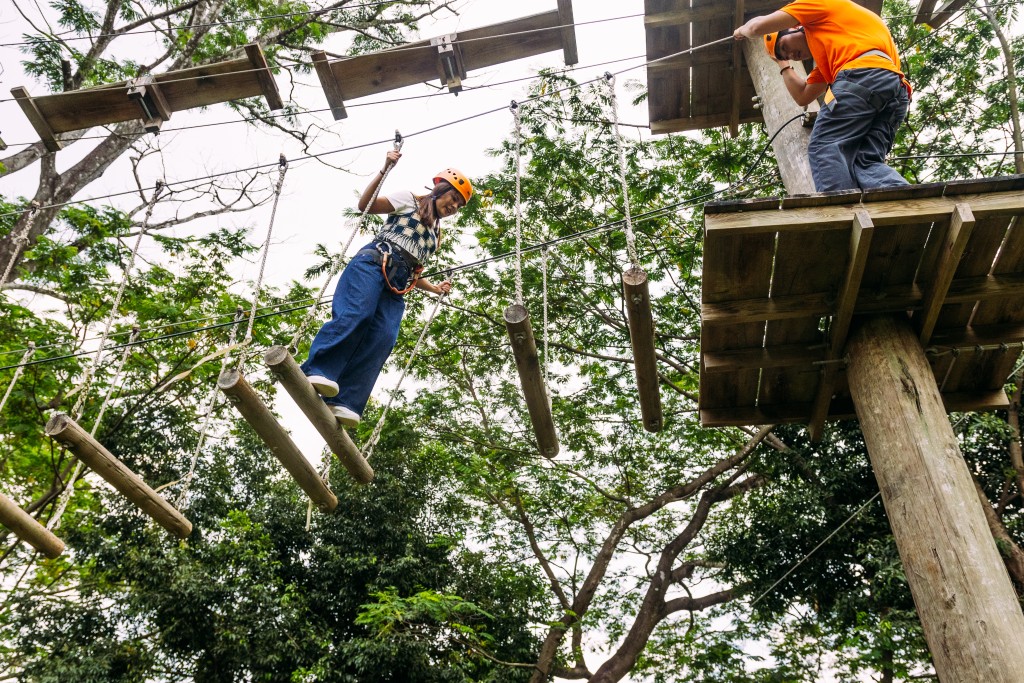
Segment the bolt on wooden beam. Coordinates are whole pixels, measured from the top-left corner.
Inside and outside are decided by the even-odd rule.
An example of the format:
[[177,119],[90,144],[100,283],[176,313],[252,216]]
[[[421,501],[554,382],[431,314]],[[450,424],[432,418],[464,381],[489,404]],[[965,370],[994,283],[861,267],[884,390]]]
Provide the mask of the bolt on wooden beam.
[[265,354],[264,359],[271,371],[326,442],[333,453],[337,455],[351,476],[358,482],[364,484],[370,483],[374,477],[374,471],[330,410],[312,386],[286,347],[282,346],[273,346]]
[[238,370],[229,369],[223,372],[218,380],[218,385],[238,411],[277,458],[306,494],[324,511],[333,511],[338,505],[337,497],[330,490],[281,425]]
[[45,431],[47,435],[67,447],[84,463],[164,528],[179,538],[187,538],[192,530],[191,522],[82,428],[67,414],[56,414],[48,421]]
[[527,309],[520,304],[513,304],[504,310],[504,317],[531,421],[541,454],[549,458],[555,457],[559,451],[558,437],[554,425],[546,387],[542,376],[536,344]]

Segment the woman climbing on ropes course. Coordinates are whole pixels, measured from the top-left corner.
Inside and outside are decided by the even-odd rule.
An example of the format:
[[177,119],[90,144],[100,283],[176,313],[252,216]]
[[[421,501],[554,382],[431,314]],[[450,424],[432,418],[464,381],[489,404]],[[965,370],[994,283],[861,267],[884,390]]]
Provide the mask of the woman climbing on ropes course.
[[450,292],[451,282],[435,284],[420,276],[424,265],[436,251],[442,239],[440,220],[453,215],[469,201],[473,192],[471,182],[456,169],[447,168],[433,177],[434,187],[429,194],[421,196],[405,191],[378,197],[368,206],[390,165],[396,164],[402,155],[399,151],[390,151],[384,167],[361,194],[358,210],[378,214],[389,214],[382,229],[373,241],[361,248],[343,270],[334,294],[331,319],[317,332],[302,370],[342,424],[352,427],[358,423],[377,378],[396,342],[405,306],[403,295],[415,287],[438,295]]

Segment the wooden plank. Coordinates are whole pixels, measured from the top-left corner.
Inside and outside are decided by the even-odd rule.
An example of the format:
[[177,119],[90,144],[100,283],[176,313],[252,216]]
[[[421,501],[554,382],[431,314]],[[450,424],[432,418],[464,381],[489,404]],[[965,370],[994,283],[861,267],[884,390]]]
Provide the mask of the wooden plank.
[[970,0],[949,0],[938,10],[934,12],[926,21],[917,23],[925,23],[930,26],[933,30],[938,29],[956,13],[970,2]]
[[335,120],[347,119],[347,112],[344,105],[344,96],[324,51],[317,51],[312,54],[314,66],[333,116]]
[[570,66],[578,63],[578,53],[575,30],[575,24],[572,4],[572,0],[558,0],[558,10],[561,38],[565,65]]
[[[954,283],[966,283],[971,278],[985,277],[990,271],[995,257],[1007,234],[1008,229],[1012,223],[1012,218],[1005,216],[991,216],[984,219],[977,220],[966,249],[954,275]],[[977,300],[969,299],[959,303],[952,303],[948,292],[945,303],[935,327],[941,329],[955,327],[960,328],[969,324]]]
[[48,151],[53,152],[59,151],[62,147],[62,143],[57,139],[54,131],[49,124],[46,118],[40,111],[35,101],[24,87],[16,86],[10,90],[16,100]]
[[[436,77],[436,50],[427,39],[389,50],[330,62],[337,82],[347,101],[373,94],[432,80]],[[458,33],[458,40],[467,70],[475,70],[556,50],[563,49],[558,9],[548,12]]]
[[274,78],[261,47],[256,43],[245,45],[245,50],[257,81],[270,110],[282,110],[284,105]]
[[[734,41],[732,47],[731,72],[730,111],[730,119],[729,124],[730,134],[734,139],[738,134],[740,119],[742,84],[747,77],[743,65],[742,47],[740,41]],[[733,26],[741,26],[744,22],[745,0],[735,0],[735,12],[733,20]]]
[[765,368],[776,368],[800,366],[810,366],[826,358],[825,344],[806,345],[801,343],[793,345],[769,347],[759,347],[726,351],[707,351],[702,354],[704,369],[708,374]]
[[[665,120],[651,120],[651,134],[656,135],[719,127],[729,125],[730,118],[727,112],[699,117],[689,118],[677,118]],[[751,108],[741,110],[739,117],[739,124],[760,122],[763,118],[762,112]]]
[[919,0],[918,9],[915,18],[915,23],[926,23],[931,19],[937,0]]
[[[659,120],[687,119],[690,115],[690,75],[688,69],[679,69],[653,73],[648,68],[648,101],[649,119],[653,128]],[[645,31],[646,43],[646,52],[648,60],[661,58],[688,49],[691,45],[688,25],[659,28]],[[645,0],[645,14],[689,10],[689,0]]]
[[873,223],[878,227],[896,225],[910,221],[925,223],[949,219],[957,202],[969,203],[976,219],[993,215],[1004,215],[1024,213],[1024,192],[1001,192],[997,193],[959,196],[955,199],[940,197],[912,200],[866,203],[861,206],[822,206],[782,211],[717,214],[704,217],[706,233],[727,232],[738,234],[773,233],[781,229],[797,231],[834,230],[847,229],[857,208],[862,208],[867,211]]
[[[717,55],[723,64],[727,64],[731,54],[730,45],[719,45],[711,48],[703,49],[684,56],[694,61],[690,67],[691,93],[690,104],[691,115],[696,117],[727,113],[720,110],[713,110],[710,105],[712,94],[712,86],[717,82],[719,73],[717,69],[713,72],[710,66],[710,58]],[[708,43],[721,36],[712,36],[712,25],[710,21],[690,24],[690,32],[693,45],[698,46]],[[716,0],[691,0],[692,7],[696,9],[716,4]],[[648,69],[672,68],[668,61],[648,66]]]
[[934,329],[950,285],[968,242],[975,223],[974,217],[968,204],[960,203],[954,209],[949,229],[947,233],[939,265],[929,285],[924,289],[925,293],[922,315],[914,317],[919,321],[919,333],[922,346],[927,344]]
[[[713,326],[728,323],[745,323],[821,316],[831,314],[834,309],[835,293],[825,291],[786,297],[766,297],[702,304],[702,324]],[[916,285],[903,284],[882,289],[862,290],[854,309],[854,314],[871,314],[903,312],[920,308],[924,295]]]
[[[644,21],[645,29],[668,28],[684,28],[684,25],[704,22],[724,17],[734,18],[734,11],[731,5],[722,2],[698,7],[656,12],[646,11]],[[778,0],[747,0],[743,16],[747,17],[764,13],[769,13],[779,8]]]

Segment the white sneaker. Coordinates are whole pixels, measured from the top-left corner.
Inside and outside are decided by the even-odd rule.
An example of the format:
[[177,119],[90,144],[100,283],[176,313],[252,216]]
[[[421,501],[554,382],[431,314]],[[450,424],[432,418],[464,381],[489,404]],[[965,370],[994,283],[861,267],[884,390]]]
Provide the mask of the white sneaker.
[[339,391],[339,385],[335,382],[325,377],[316,375],[306,377],[315,390],[322,396],[330,398],[338,395]]
[[336,405],[329,406],[333,414],[342,425],[350,427],[355,427],[360,421],[360,415],[356,413],[352,410],[344,406]]

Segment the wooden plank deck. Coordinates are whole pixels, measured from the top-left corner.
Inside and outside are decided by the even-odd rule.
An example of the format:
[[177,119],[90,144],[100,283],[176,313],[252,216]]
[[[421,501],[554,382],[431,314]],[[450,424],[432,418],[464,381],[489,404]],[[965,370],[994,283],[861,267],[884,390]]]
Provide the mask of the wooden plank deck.
[[[841,361],[848,317],[885,313],[908,314],[926,343],[938,385],[950,410],[984,410],[1007,406],[1003,387],[1024,343],[1024,175],[994,179],[795,198],[712,203],[705,206],[704,285],[702,304],[700,415],[705,426],[741,425],[774,422],[810,422],[825,375],[830,384],[819,410],[821,420],[853,415]],[[856,291],[849,291],[850,262],[859,246],[854,231],[870,231]]]
[[[718,0],[645,0],[645,29],[648,61],[679,54],[647,67],[649,116],[652,133],[658,134],[762,121],[761,112],[752,108],[754,87],[744,62],[736,64],[734,46],[728,42],[687,54],[678,53],[728,36],[736,26],[737,3]],[[742,0],[743,20],[777,11],[782,4],[776,0]],[[882,0],[857,0],[860,4],[877,13],[881,11]]]

